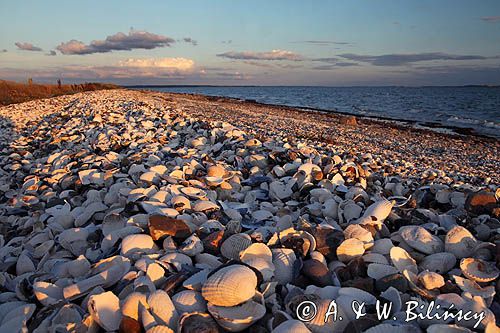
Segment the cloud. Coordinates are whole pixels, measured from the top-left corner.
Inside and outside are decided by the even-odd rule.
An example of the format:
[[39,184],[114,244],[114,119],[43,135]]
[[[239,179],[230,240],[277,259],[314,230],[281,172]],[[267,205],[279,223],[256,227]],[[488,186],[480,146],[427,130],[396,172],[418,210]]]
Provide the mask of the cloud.
[[56,56],[56,52],[53,50],[51,50],[45,55],[50,56]]
[[480,19],[487,22],[500,22],[500,16],[488,16],[484,17],[481,17]]
[[476,55],[457,55],[435,52],[433,53],[402,54],[390,54],[374,56],[376,55],[362,55],[347,53],[349,54],[340,54],[339,56],[346,59],[362,62],[369,63],[375,66],[401,66],[423,61],[442,60],[480,60],[497,58],[499,57],[488,57]]
[[7,49],[2,49],[0,52],[0,53],[4,53],[8,52]]
[[295,41],[291,43],[303,43],[307,44],[326,45],[351,45],[351,43],[347,42],[341,42],[325,40],[306,40],[302,41]]
[[176,41],[169,37],[151,33],[146,31],[139,31],[131,29],[128,34],[120,32],[113,35],[109,36],[104,40],[94,40],[88,45],[75,39],[62,43],[55,48],[63,54],[68,55],[81,55],[97,53],[104,53],[114,51],[138,49],[151,49],[169,46]]
[[42,49],[33,45],[34,44],[28,43],[16,42],[15,45],[19,48],[17,49],[28,51],[42,51]]
[[117,66],[124,67],[151,68],[167,68],[174,69],[182,71],[187,71],[193,69],[194,65],[195,64],[193,60],[184,58],[161,58],[157,59],[153,58],[143,59],[138,59],[131,58],[119,62]]
[[237,52],[233,51],[217,54],[218,57],[240,60],[280,60],[301,61],[305,59],[301,56],[291,51],[281,50],[273,50],[269,52],[255,52],[249,51]]
[[359,64],[358,63],[344,62],[335,62],[337,63],[326,65],[324,65],[312,67],[312,69],[317,70],[331,70],[336,69],[340,67],[348,67],[359,66]]
[[198,44],[198,42],[189,37],[185,37],[184,39],[183,37],[183,41],[187,43],[191,43],[193,46],[197,46]]

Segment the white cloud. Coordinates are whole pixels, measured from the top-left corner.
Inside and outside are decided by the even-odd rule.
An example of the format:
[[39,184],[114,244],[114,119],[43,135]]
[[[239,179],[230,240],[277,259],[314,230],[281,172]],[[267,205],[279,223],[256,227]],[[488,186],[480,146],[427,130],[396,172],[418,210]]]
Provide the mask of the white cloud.
[[157,59],[153,58],[140,59],[134,58],[130,58],[120,62],[117,64],[121,67],[127,67],[150,68],[168,68],[175,69],[181,71],[188,71],[193,69],[195,64],[193,60],[184,58],[161,58]]

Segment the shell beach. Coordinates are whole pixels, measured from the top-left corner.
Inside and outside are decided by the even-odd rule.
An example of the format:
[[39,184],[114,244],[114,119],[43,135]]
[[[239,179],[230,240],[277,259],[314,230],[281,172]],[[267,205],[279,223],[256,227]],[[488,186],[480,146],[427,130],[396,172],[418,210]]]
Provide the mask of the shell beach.
[[[113,90],[82,93],[0,107],[0,332],[371,332],[497,332],[500,318],[500,143],[493,139],[445,134],[367,119],[350,122],[340,115],[316,113],[221,98],[126,90]],[[405,319],[404,303],[417,300],[425,312],[430,303],[440,305],[440,311],[462,310],[485,314],[477,327],[474,320]],[[313,302],[322,314],[333,300],[344,320],[299,320],[298,309],[304,301]],[[391,319],[379,320],[374,309],[377,301],[391,303]],[[366,303],[366,315],[358,319],[350,306],[355,301]]]

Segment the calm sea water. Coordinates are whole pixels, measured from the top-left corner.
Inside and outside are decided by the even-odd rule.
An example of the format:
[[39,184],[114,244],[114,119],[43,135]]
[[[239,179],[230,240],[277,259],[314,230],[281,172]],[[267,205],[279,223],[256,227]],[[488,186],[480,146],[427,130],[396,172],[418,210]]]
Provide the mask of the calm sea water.
[[419,124],[434,123],[447,127],[471,128],[477,133],[500,138],[500,87],[280,87],[220,87],[195,86],[191,87],[162,87],[148,88],[152,90],[185,93],[192,93],[215,96],[221,96],[253,100],[263,103],[314,108],[326,110],[337,111],[359,115],[381,117],[397,120],[415,121]]

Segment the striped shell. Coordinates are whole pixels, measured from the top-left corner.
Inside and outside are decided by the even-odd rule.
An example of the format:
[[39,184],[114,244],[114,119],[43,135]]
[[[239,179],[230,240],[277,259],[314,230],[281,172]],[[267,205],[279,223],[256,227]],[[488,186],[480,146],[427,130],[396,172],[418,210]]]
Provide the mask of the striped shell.
[[261,243],[254,243],[246,249],[240,253],[240,260],[261,272],[265,281],[270,280],[274,274],[274,270],[275,268],[272,262],[272,253],[270,249],[265,244]]
[[205,299],[202,297],[201,293],[196,291],[190,290],[185,290],[176,294],[172,297],[172,301],[176,309],[180,315],[185,313],[198,312],[206,312],[207,308]]
[[251,300],[238,306],[226,307],[218,306],[208,303],[208,311],[214,318],[221,327],[230,332],[238,332],[247,328],[263,317],[266,312],[265,306]]
[[368,207],[365,211],[363,215],[363,217],[371,217],[374,222],[382,223],[389,215],[390,214],[395,202],[393,201],[389,201],[385,199],[382,200],[378,201],[377,201]]
[[445,239],[445,251],[453,254],[458,259],[466,258],[471,256],[477,244],[477,241],[473,235],[465,228],[461,226],[456,226],[449,230]]
[[148,304],[150,308],[149,311],[156,319],[159,323],[167,326],[171,328],[176,328],[178,318],[178,314],[172,301],[168,294],[162,290],[157,290],[150,294],[147,300]]
[[[334,311],[335,307],[330,309],[330,305],[333,300],[323,299],[325,300],[316,301],[315,303],[317,307],[317,315],[310,321],[305,323],[306,327],[315,333],[324,333],[339,332],[343,332],[349,322],[348,317],[343,308],[339,306],[337,308],[337,321],[334,315],[326,316],[329,310]],[[302,314],[302,318],[307,318],[307,315]],[[344,320],[338,320],[341,316]],[[326,322],[325,323],[325,318],[328,318]]]
[[465,277],[478,282],[489,282],[497,279],[500,273],[498,269],[491,263],[480,259],[472,258],[465,258],[460,261],[460,267]]
[[220,250],[221,254],[226,258],[230,259],[239,260],[240,256],[240,252],[244,250],[249,247],[252,243],[251,237],[248,234],[240,233],[232,235],[225,240],[222,244]]
[[408,245],[417,250],[423,253],[427,254],[431,254],[441,252],[444,250],[444,245],[442,241],[438,237],[433,235],[428,231],[422,227],[418,226],[405,226],[400,229],[399,233],[403,239]]
[[408,270],[416,274],[418,270],[415,260],[409,255],[407,251],[400,247],[393,247],[390,252],[390,257],[393,265],[397,268],[399,272],[403,273],[404,270]]
[[294,275],[294,265],[297,258],[293,250],[285,248],[280,248],[276,249],[272,249],[273,264],[275,268],[274,273],[276,281],[280,284],[285,285],[293,281]]
[[437,253],[425,257],[420,263],[420,268],[424,270],[428,270],[432,272],[435,272],[443,274],[454,268],[457,260],[455,256],[451,253],[445,252]]
[[228,307],[237,305],[247,301],[255,295],[257,283],[257,275],[249,268],[242,265],[231,265],[220,269],[208,277],[202,288],[202,294],[205,299],[214,305]]
[[350,238],[352,239],[347,239],[341,243],[338,247],[336,251],[338,259],[343,262],[346,263],[350,261],[355,258],[359,257],[363,255],[365,251],[364,243],[356,238]]

